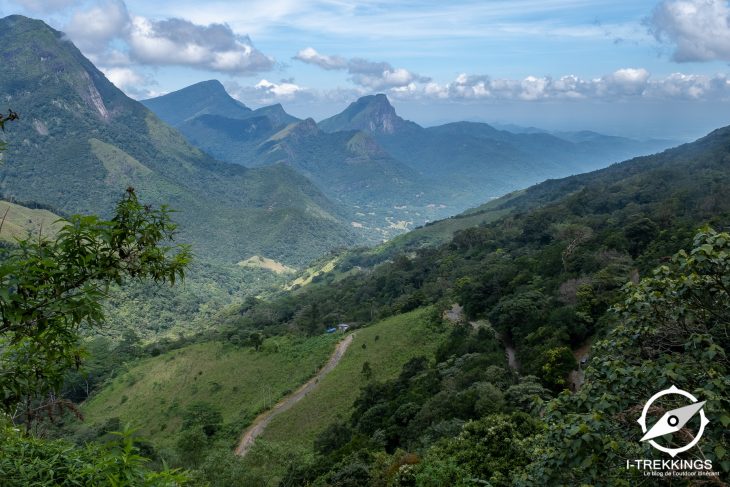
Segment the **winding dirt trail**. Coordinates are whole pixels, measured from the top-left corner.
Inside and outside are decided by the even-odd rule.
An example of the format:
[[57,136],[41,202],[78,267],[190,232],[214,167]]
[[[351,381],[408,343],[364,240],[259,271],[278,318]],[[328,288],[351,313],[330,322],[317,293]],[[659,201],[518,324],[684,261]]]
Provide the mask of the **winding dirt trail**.
[[333,353],[323,368],[313,377],[295,391],[284,398],[271,408],[257,416],[253,422],[243,433],[234,454],[242,457],[249,452],[253,445],[256,438],[261,435],[273,418],[291,408],[317,386],[320,380],[336,367],[352,342],[354,337],[354,333],[347,336],[341,341],[337,345]]
[[[513,371],[519,373],[520,364],[516,356],[516,351],[511,341],[502,336],[487,323],[471,321],[469,323],[474,330],[478,330],[480,327],[485,326],[489,327],[494,333],[497,340],[504,346],[506,358],[509,366]],[[451,308],[444,311],[443,318],[447,320],[453,324],[464,323],[464,316],[463,307],[457,303],[454,303]]]

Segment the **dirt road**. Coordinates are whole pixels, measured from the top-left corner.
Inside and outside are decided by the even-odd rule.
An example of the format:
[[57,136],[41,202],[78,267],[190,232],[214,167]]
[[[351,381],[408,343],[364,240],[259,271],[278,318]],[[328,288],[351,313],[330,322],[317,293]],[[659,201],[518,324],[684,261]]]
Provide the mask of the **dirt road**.
[[[495,338],[503,344],[507,361],[509,366],[513,371],[518,372],[520,367],[516,355],[515,349],[510,340],[503,339],[499,333],[492,329],[495,335]],[[443,318],[454,324],[463,323],[464,319],[463,307],[458,304],[453,304],[451,308],[444,311]],[[469,322],[473,329],[477,330],[483,326],[488,326],[491,330],[491,325],[490,325],[484,321],[479,322],[471,321]]]
[[235,451],[236,455],[243,457],[249,452],[253,445],[256,438],[262,434],[267,426],[273,418],[289,409],[302,399],[312,390],[317,387],[320,380],[335,368],[352,342],[354,337],[354,333],[347,336],[337,344],[335,350],[326,364],[317,374],[298,389],[281,400],[272,408],[260,414],[253,422],[243,433],[239,443]]

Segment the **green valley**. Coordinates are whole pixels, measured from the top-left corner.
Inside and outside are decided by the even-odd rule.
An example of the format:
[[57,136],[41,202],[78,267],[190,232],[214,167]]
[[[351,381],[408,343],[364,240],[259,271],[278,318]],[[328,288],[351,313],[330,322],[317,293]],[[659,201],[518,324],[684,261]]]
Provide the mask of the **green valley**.
[[[708,74],[727,57],[721,46],[730,9],[723,1],[661,0],[654,6],[575,2],[513,3],[286,2],[246,5],[91,0],[82,2],[15,1],[2,9],[21,12],[0,19],[0,298],[0,487],[338,487],[725,486],[730,478],[730,128],[718,109],[730,102],[728,74]],[[666,147],[701,128],[710,132],[688,144]],[[582,76],[549,74],[558,61]],[[683,62],[687,73],[673,71],[667,63]]]

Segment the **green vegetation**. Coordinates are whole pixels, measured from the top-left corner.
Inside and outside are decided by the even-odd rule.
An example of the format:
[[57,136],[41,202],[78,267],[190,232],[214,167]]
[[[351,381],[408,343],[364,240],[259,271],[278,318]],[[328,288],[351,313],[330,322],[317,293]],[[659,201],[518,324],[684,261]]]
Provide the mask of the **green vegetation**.
[[[372,380],[387,380],[397,375],[403,365],[415,356],[432,356],[446,330],[439,320],[434,320],[433,309],[427,308],[396,316],[358,330],[353,343],[338,367],[325,377],[316,389],[290,410],[276,417],[268,427],[262,439],[267,442],[277,442],[310,445],[318,433],[338,418],[349,415],[358,390]],[[370,379],[360,374],[366,362],[371,371]]]
[[[637,398],[648,398],[660,388],[679,383],[706,401],[705,410],[722,426],[706,432],[707,440],[685,454],[685,458],[712,461],[722,480],[730,474],[730,462],[726,457],[730,441],[728,407],[728,326],[730,322],[730,234],[705,229],[695,236],[692,251],[681,251],[638,284],[628,283],[621,291],[621,301],[606,315],[612,326],[605,339],[596,343],[584,388],[575,394],[565,392],[554,398],[530,376],[517,379],[507,371],[488,329],[457,326],[436,353],[436,364],[421,357],[407,362],[396,379],[370,383],[362,388],[351,415],[332,424],[314,440],[314,453],[292,462],[280,485],[381,485],[404,486],[472,485],[476,481],[493,485],[633,485],[642,478],[641,472],[625,469],[625,458],[663,458],[659,452],[639,440],[642,432],[636,425],[641,403]],[[689,441],[682,431],[664,438],[662,442],[681,447]]]
[[103,445],[95,444],[87,444],[82,448],[64,441],[50,441],[37,439],[20,434],[18,430],[0,420],[0,476],[5,487],[51,486],[58,487],[69,487],[83,485],[90,485],[102,487],[175,487],[187,483],[187,476],[181,471],[164,469],[158,472],[150,469],[148,464],[149,460],[140,454],[140,449],[132,433],[127,431],[118,434],[116,439]]
[[58,391],[68,369],[79,366],[81,350],[78,345],[81,326],[99,327],[105,319],[101,302],[111,283],[121,285],[125,279],[146,279],[173,283],[184,276],[184,270],[190,259],[189,249],[184,246],[170,246],[177,228],[171,222],[167,208],[156,210],[139,203],[133,190],[129,189],[126,196],[118,205],[113,219],[105,221],[93,216],[71,216],[53,240],[33,237],[17,241],[17,245],[0,249],[0,286],[4,291],[0,297],[0,363],[3,372],[0,376],[0,405],[4,413],[23,417],[28,428],[39,412],[56,407],[53,393]]
[[46,209],[36,209],[30,208],[17,204],[5,201],[0,201],[0,220],[3,224],[0,228],[0,241],[10,243],[14,243],[18,239],[24,239],[32,235],[37,238],[39,234],[51,237],[56,234],[63,225],[60,221],[61,217]]
[[129,366],[127,371],[119,374],[82,405],[81,411],[85,417],[84,423],[78,426],[76,435],[92,439],[110,419],[134,426],[157,447],[171,448],[180,433],[186,408],[196,403],[207,402],[215,405],[225,426],[229,446],[237,438],[243,428],[260,412],[275,404],[280,398],[310,378],[329,356],[337,336],[327,335],[307,339],[284,336],[267,338],[256,352],[252,346],[238,346],[228,343],[210,342],[193,345],[139,361]]
[[[126,279],[149,279],[164,283],[183,278],[190,256],[187,246],[171,246],[176,229],[166,208],[155,210],[138,202],[135,192],[130,187],[125,198],[118,203],[113,219],[105,221],[93,216],[71,215],[52,238],[40,234],[16,239],[14,243],[0,248],[0,324],[0,475],[5,486],[45,485],[172,486],[185,482],[186,476],[165,468],[156,473],[144,464],[150,460],[141,455],[130,432],[121,433],[119,441],[102,445],[87,445],[81,450],[63,441],[49,442],[29,435],[34,424],[69,411],[76,412],[75,406],[58,394],[69,369],[80,366],[82,349],[79,345],[81,328],[98,327],[105,321],[101,301],[112,283],[119,285]],[[14,424],[23,424],[24,434]]]
[[[473,477],[501,486],[539,477],[541,483],[553,483],[569,468],[576,483],[595,483],[608,458],[625,457],[644,447],[633,438],[638,432],[625,426],[626,409],[662,381],[653,376],[644,390],[636,378],[647,364],[634,361],[619,402],[610,391],[594,390],[591,403],[582,394],[568,395],[567,373],[577,365],[572,353],[592,337],[608,337],[611,355],[590,359],[601,367],[588,370],[586,390],[591,390],[591,378],[606,374],[607,387],[623,375],[619,369],[633,348],[614,338],[626,318],[610,311],[615,304],[626,299],[625,283],[638,280],[678,250],[689,247],[699,221],[721,225],[729,220],[730,208],[722,194],[730,179],[724,166],[730,129],[722,129],[701,140],[657,156],[640,158],[594,173],[542,184],[489,207],[510,212],[496,221],[457,232],[449,243],[435,248],[424,247],[408,255],[398,254],[379,266],[341,278],[352,267],[368,263],[366,255],[350,255],[337,261],[333,270],[291,294],[266,303],[250,302],[235,313],[228,326],[268,325],[259,319],[267,309],[274,317],[271,324],[284,322],[308,333],[313,322],[368,321],[431,305],[443,310],[455,302],[463,304],[468,320],[484,319],[489,326],[457,326],[437,352],[434,361],[412,361],[396,379],[372,383],[361,390],[350,417],[342,416],[316,436],[303,432],[316,449],[289,440],[290,446],[264,441],[278,430],[273,422],[251,463],[275,456],[292,466],[283,476],[283,485],[301,485],[309,480],[323,485],[350,481],[359,486],[399,479],[394,485],[428,485],[429,478],[450,479],[456,486]],[[703,354],[706,339],[713,357],[724,357],[726,323],[705,315],[699,336],[688,330],[683,342],[672,345],[664,369],[672,366],[693,342]],[[710,252],[706,260],[719,263],[715,278],[698,281],[698,289],[725,278],[726,237],[709,234],[698,235],[693,253]],[[717,391],[725,387],[723,360],[714,370],[689,382],[690,370],[677,378],[702,389],[703,397],[720,401],[710,406],[718,415],[724,406]],[[628,454],[595,450],[604,430],[631,438]],[[492,329],[517,349],[520,377],[508,370]],[[723,462],[727,440],[722,432],[702,455],[716,460],[724,476],[730,466]],[[514,451],[497,450],[497,442],[481,436],[492,429],[514,439]],[[676,280],[680,283],[698,273],[678,255]],[[319,426],[317,410],[281,428],[280,437],[311,419]],[[349,381],[367,381],[363,359],[349,370]],[[642,343],[632,343],[644,361],[658,357]],[[559,416],[561,400],[580,411],[566,419]],[[567,434],[575,436],[575,447],[567,450],[559,446]],[[521,413],[535,414],[543,410],[551,422],[528,419]],[[615,403],[611,418],[596,413]],[[681,304],[666,304],[667,313],[680,312]],[[613,443],[600,443],[621,453],[621,441]],[[595,343],[596,354],[607,352],[601,340]],[[630,326],[625,333],[635,337],[636,327]],[[366,360],[374,372],[377,362]],[[662,294],[648,293],[652,300]]]

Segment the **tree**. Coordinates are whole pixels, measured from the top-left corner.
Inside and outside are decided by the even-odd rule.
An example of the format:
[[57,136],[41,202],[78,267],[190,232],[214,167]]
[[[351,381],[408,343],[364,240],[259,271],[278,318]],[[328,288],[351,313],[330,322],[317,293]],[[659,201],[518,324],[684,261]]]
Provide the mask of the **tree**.
[[189,246],[171,244],[176,234],[176,225],[171,222],[169,208],[154,209],[140,203],[133,188],[128,188],[124,197],[117,205],[114,217],[107,221],[94,216],[71,216],[57,235],[51,239],[40,236],[18,240],[16,245],[0,249],[0,409],[16,417],[23,415],[28,425],[41,409],[33,406],[33,400],[51,395],[51,405],[42,405],[46,411],[56,403],[52,395],[60,388],[66,370],[80,367],[82,352],[79,343],[79,334],[82,327],[99,327],[104,321],[102,302],[111,284],[121,284],[129,279],[151,279],[155,281],[173,283],[182,277],[191,257]]
[[543,382],[549,387],[556,391],[564,389],[567,384],[567,376],[572,370],[576,368],[577,363],[572,353],[568,347],[564,346],[550,349],[543,353],[541,370]]
[[[595,343],[584,386],[575,394],[562,394],[545,405],[546,435],[537,442],[534,454],[535,460],[524,473],[529,484],[552,485],[633,485],[641,481],[641,472],[626,471],[622,464],[625,458],[662,458],[653,448],[639,441],[642,435],[637,423],[642,403],[655,393],[672,385],[690,391],[706,403],[703,409],[716,427],[707,428],[700,443],[682,456],[689,460],[711,460],[715,471],[720,472],[720,481],[726,481],[730,472],[730,429],[730,378],[727,352],[730,320],[730,235],[705,228],[698,232],[691,251],[679,251],[668,263],[657,268],[652,275],[635,284],[629,283],[623,288],[623,300],[613,308],[613,315],[618,322],[606,338]],[[676,445],[688,443],[680,435]],[[665,442],[675,442],[674,435]]]
[[257,352],[258,352],[262,344],[263,344],[264,338],[263,334],[259,332],[254,332],[249,336],[249,340],[251,344]]
[[369,361],[365,361],[362,366],[361,373],[368,382],[372,377],[373,373],[372,367],[370,365]]

